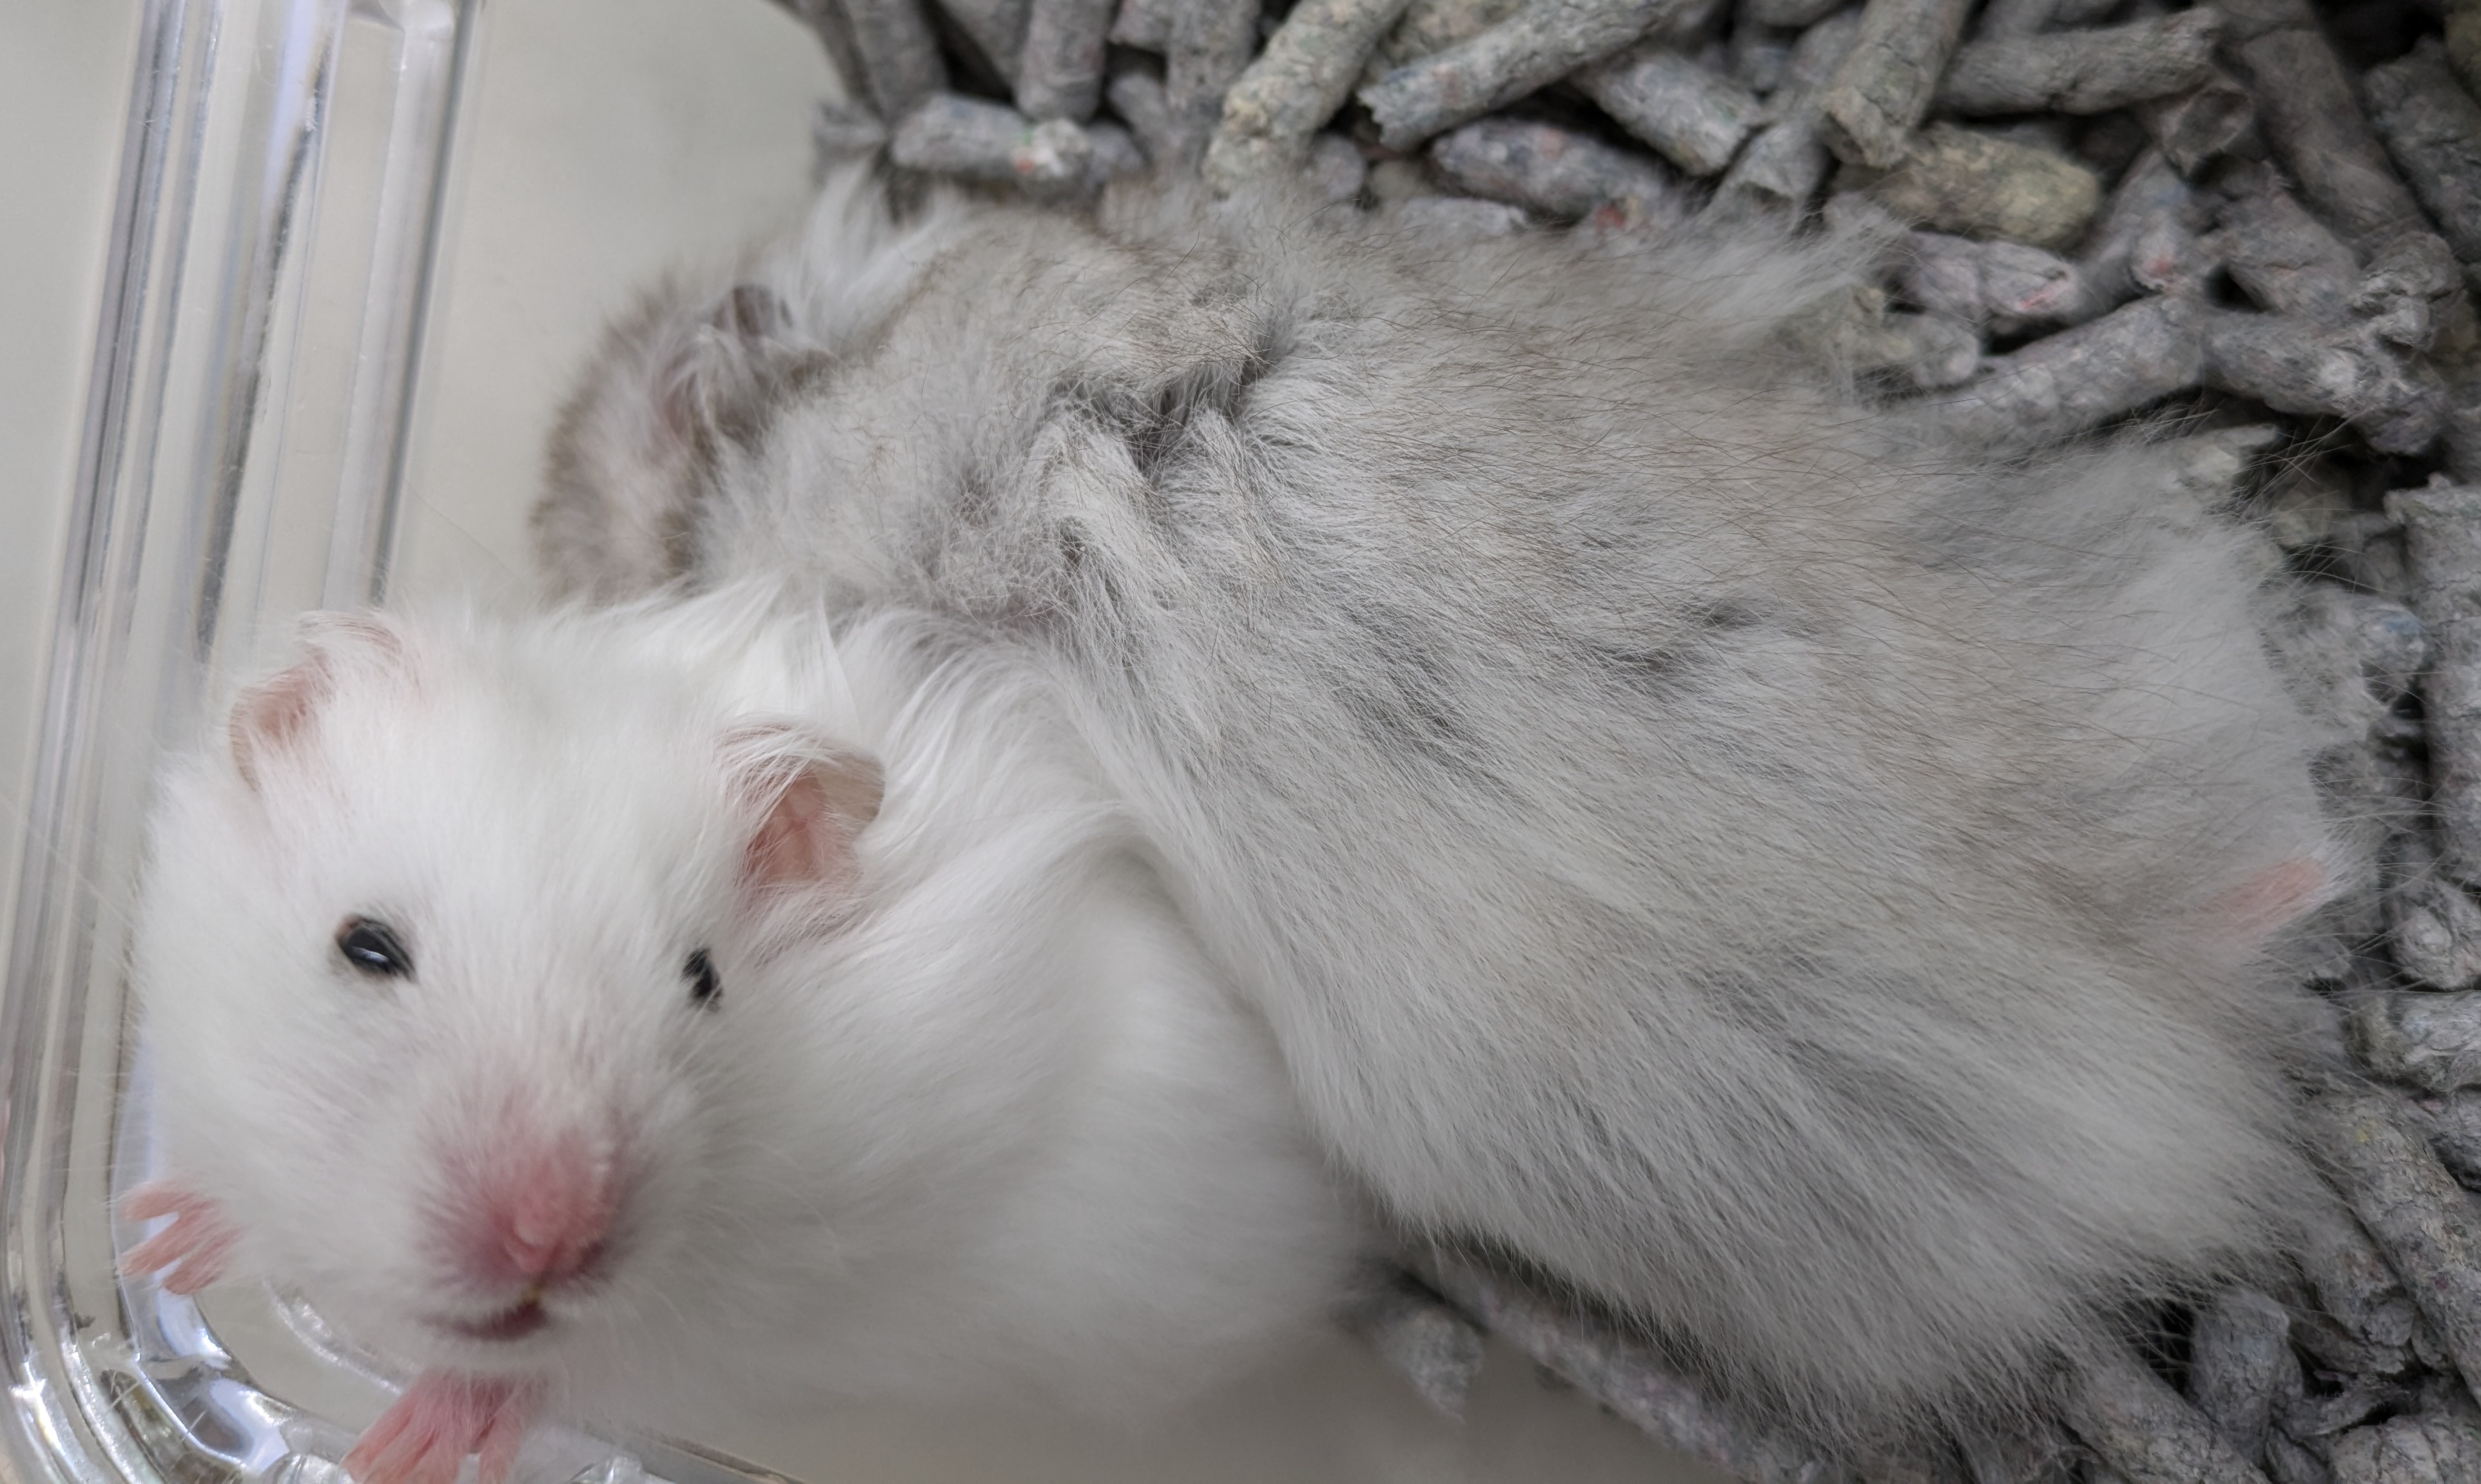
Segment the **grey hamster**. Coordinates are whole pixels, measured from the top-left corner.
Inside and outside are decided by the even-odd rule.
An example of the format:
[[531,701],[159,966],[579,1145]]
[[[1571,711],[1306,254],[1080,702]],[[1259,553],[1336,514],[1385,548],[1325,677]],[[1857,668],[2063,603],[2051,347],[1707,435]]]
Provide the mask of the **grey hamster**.
[[[1269,1021],[1315,1134],[1406,1230],[1488,1242],[1637,1317],[1717,1383],[1833,1440],[1866,1440],[2007,1405],[2141,1305],[2269,1260],[2305,1172],[2284,1070],[2306,999],[2279,966],[2284,931],[2349,882],[2308,771],[2322,736],[2286,696],[2260,633],[2270,582],[2250,535],[2174,498],[2164,456],[2141,441],[2012,457],[1961,442],[1919,415],[1857,401],[1797,350],[1799,319],[1848,286],[1871,245],[1702,223],[1651,245],[1576,235],[1465,236],[1397,216],[1120,190],[1095,221],[949,196],[899,220],[863,177],[833,180],[805,232],[628,329],[579,395],[559,466],[631,471],[565,482],[538,514],[547,566],[570,591],[682,593],[762,581],[848,617],[903,617],[1057,698],[1216,964]],[[601,564],[591,544],[653,470],[676,538],[657,563]],[[679,368],[709,415],[671,420],[615,367],[634,357]],[[764,334],[718,334],[732,301],[769,303]]]

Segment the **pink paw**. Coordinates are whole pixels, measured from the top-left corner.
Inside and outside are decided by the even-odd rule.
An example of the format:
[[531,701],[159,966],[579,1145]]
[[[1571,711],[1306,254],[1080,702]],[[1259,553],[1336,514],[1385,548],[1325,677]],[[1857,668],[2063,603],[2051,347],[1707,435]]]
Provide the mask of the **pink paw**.
[[129,1220],[147,1220],[170,1216],[172,1223],[122,1255],[119,1265],[124,1274],[142,1274],[172,1269],[162,1278],[162,1287],[170,1293],[195,1293],[222,1274],[238,1234],[213,1200],[171,1182],[158,1181],[138,1187],[121,1202],[120,1213]]
[[540,1398],[537,1387],[524,1382],[426,1372],[368,1429],[343,1463],[357,1484],[453,1484],[465,1457],[479,1454],[478,1484],[500,1484],[509,1473]]

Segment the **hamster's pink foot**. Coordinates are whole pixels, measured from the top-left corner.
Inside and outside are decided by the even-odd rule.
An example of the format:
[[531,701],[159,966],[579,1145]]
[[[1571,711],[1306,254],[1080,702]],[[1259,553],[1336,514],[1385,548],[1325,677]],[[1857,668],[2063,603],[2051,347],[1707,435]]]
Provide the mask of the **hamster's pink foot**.
[[2281,862],[2216,898],[2211,909],[2227,938],[2253,946],[2314,909],[2330,893],[2330,875],[2322,861],[2305,856]]
[[343,1462],[356,1484],[453,1484],[465,1457],[479,1454],[478,1484],[502,1484],[509,1473],[539,1400],[538,1389],[525,1382],[433,1372],[425,1373],[368,1429]]
[[164,1289],[184,1295],[196,1292],[222,1274],[238,1234],[214,1200],[171,1182],[151,1182],[133,1190],[120,1205],[121,1215],[134,1221],[170,1217],[172,1223],[123,1254],[119,1265],[123,1273],[140,1274],[172,1269],[161,1279]]

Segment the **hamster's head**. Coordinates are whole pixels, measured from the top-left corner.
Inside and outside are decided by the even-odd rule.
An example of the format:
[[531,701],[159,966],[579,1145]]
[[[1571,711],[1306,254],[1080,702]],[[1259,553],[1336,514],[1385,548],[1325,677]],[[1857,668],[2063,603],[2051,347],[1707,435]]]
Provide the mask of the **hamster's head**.
[[806,728],[718,716],[690,685],[465,628],[360,617],[321,621],[300,662],[243,691],[222,733],[166,775],[158,804],[132,962],[176,1178],[217,1201],[239,1232],[238,1271],[299,1283],[333,1320],[410,1360],[476,1372],[535,1371],[613,1339],[619,1316],[662,1313],[693,1264],[727,1150],[747,1150],[765,1111],[744,1089],[767,1019],[735,990],[765,980],[770,959],[843,930],[858,902],[855,840],[878,812],[876,763]]

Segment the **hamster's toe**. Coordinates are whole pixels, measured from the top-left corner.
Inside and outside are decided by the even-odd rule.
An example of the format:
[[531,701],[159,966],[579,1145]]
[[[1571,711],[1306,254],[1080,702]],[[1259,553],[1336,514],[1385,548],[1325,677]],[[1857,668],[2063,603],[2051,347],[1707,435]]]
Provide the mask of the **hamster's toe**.
[[434,1371],[424,1373],[364,1434],[343,1463],[356,1484],[453,1484],[466,1456],[479,1455],[477,1484],[500,1484],[507,1478],[538,1402],[535,1391],[524,1383],[501,1378],[474,1378]]
[[161,1284],[168,1292],[194,1294],[222,1274],[238,1234],[214,1200],[169,1180],[140,1185],[121,1202],[120,1214],[131,1220],[170,1219],[170,1224],[122,1255],[119,1267],[125,1274],[164,1273]]

